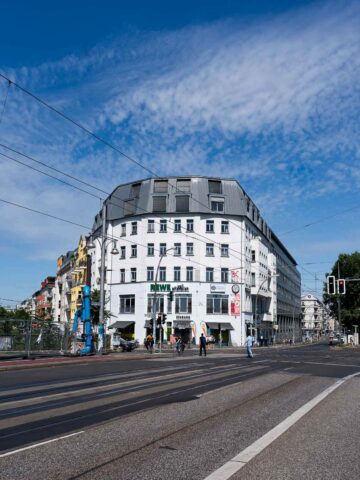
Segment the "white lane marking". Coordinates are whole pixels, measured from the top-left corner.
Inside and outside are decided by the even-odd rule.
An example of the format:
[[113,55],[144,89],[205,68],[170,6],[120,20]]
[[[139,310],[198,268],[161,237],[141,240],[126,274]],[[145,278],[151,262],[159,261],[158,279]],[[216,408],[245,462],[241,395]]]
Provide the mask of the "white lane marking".
[[348,380],[360,374],[360,372],[358,372],[347,376],[337,381],[318,395],[301,407],[279,424],[250,445],[237,455],[227,462],[221,467],[209,475],[203,480],[227,480],[232,476],[279,437],[317,405],[335,390]]
[[341,364],[337,363],[319,362],[302,361],[284,360],[268,360],[269,363],[287,363],[300,364],[319,365],[330,366],[349,367],[353,367],[358,368],[360,364]]
[[18,453],[41,446],[55,442],[61,440],[78,435],[79,435],[86,432],[84,431],[80,431],[71,434],[59,437],[49,440],[35,444],[15,450],[2,454],[0,454],[0,458],[6,457],[14,454]]

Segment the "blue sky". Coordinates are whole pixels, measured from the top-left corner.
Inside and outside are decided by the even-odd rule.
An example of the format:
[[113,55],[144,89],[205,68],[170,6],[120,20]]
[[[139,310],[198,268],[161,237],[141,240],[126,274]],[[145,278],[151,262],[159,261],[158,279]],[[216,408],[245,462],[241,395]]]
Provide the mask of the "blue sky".
[[[360,7],[359,2],[257,1],[187,2],[139,2],[70,2],[2,1],[2,28],[0,32],[0,70],[93,130],[161,175],[209,174],[237,178],[260,208],[263,215],[300,264],[304,290],[320,289],[324,273],[340,252],[351,252],[359,248],[360,182],[360,128],[359,115],[360,93]],[[11,86],[0,126],[0,142],[61,168],[108,191],[125,181],[148,176],[145,172],[96,142]],[[83,230],[0,204],[0,298],[21,299],[35,291],[44,277],[55,273],[57,255],[75,247]],[[63,186],[0,156],[0,197],[88,225],[99,208],[99,201]],[[293,229],[352,207],[357,208],[314,226],[289,233]],[[0,80],[0,107],[4,101],[8,87]]]

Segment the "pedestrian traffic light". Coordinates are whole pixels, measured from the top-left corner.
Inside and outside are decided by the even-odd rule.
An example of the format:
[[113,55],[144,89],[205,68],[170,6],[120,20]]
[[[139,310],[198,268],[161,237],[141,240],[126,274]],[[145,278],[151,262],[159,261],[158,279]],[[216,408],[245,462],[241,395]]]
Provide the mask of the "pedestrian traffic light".
[[344,279],[338,279],[337,282],[338,290],[338,294],[345,294],[346,292],[346,283]]
[[165,324],[167,318],[167,314],[162,314],[162,324]]
[[333,295],[336,294],[336,287],[335,280],[335,276],[328,276],[327,279],[327,292],[329,295]]
[[169,302],[172,302],[173,300],[173,291],[170,291],[169,295],[168,293],[168,298]]

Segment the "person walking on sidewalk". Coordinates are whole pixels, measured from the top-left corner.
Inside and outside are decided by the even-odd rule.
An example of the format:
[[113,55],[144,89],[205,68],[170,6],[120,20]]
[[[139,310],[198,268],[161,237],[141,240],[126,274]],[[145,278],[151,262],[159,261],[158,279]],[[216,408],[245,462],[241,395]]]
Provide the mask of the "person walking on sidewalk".
[[252,348],[254,340],[253,336],[249,332],[247,336],[245,341],[245,345],[247,350],[247,354],[248,358],[253,358]]
[[150,350],[150,353],[153,353],[154,339],[155,338],[151,335],[153,334],[149,334],[146,338],[146,347],[149,352]]
[[200,351],[199,355],[202,356],[202,352],[204,352],[204,356],[206,356],[206,338],[202,332],[201,335],[199,339]]

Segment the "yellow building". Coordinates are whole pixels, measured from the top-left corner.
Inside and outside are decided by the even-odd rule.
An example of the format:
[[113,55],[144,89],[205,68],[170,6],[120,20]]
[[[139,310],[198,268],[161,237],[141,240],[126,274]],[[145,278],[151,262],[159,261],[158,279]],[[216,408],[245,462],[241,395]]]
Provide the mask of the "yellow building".
[[88,259],[87,250],[87,244],[86,237],[81,236],[77,248],[75,251],[75,256],[74,267],[71,272],[72,276],[71,301],[71,323],[70,327],[71,329],[74,317],[77,307],[77,302],[82,293],[82,287],[86,285],[87,277],[87,263]]

